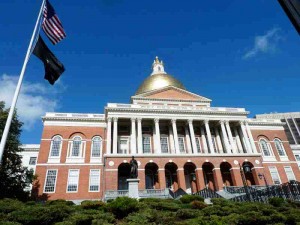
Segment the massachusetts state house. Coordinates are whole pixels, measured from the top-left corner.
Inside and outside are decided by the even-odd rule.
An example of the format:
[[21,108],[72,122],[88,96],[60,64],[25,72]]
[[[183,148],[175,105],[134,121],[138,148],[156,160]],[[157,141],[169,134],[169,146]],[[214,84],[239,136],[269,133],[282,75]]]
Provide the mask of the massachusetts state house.
[[133,155],[138,163],[139,195],[143,197],[150,197],[161,196],[181,190],[191,194],[207,188],[220,192],[230,186],[260,186],[283,183],[293,180],[300,180],[300,175],[298,166],[287,139],[284,129],[284,123],[279,119],[248,119],[249,112],[242,108],[211,107],[211,99],[189,92],[180,81],[165,72],[163,62],[156,57],[152,66],[152,72],[137,89],[129,104],[119,103],[108,103],[104,110],[104,114],[48,113],[42,118],[44,126],[36,168],[38,179],[35,185],[40,196],[45,194],[51,199],[66,199],[76,201],[91,199],[107,199],[127,195],[128,184],[126,180],[130,177],[130,160]]

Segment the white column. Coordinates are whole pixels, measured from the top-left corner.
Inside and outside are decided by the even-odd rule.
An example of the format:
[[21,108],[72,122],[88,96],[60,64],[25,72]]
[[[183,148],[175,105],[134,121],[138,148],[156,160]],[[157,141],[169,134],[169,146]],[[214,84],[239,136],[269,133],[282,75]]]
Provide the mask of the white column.
[[241,153],[243,152],[243,147],[238,133],[237,128],[238,127],[234,127],[233,129],[235,138],[236,138],[236,140],[238,151],[236,152]]
[[205,135],[204,129],[201,125],[200,130],[201,134],[201,138],[203,146],[203,150],[205,154],[208,154],[208,147]]
[[192,120],[188,120],[189,129],[190,133],[192,146],[193,152],[195,154],[199,153],[197,152],[197,148],[195,136],[193,125],[193,121]]
[[190,154],[192,153],[192,149],[191,142],[190,134],[188,126],[188,124],[185,124],[185,133],[186,145],[187,153]]
[[243,135],[241,127],[237,127],[237,128],[239,135],[243,148],[241,153],[243,153],[247,152],[247,147],[244,136]]
[[221,141],[219,132],[217,127],[215,127],[215,131],[217,143],[218,147],[219,153],[223,153],[223,149],[222,142]]
[[251,151],[251,146],[247,135],[243,121],[240,121],[241,130],[244,142],[245,142],[246,150],[247,153],[250,153]]
[[229,139],[230,144],[232,152],[232,153],[236,153],[237,151],[233,138],[229,123],[229,121],[225,121],[225,125]]
[[136,125],[135,121],[136,123],[136,118],[131,118],[131,154],[135,154],[137,153],[136,148]]
[[137,120],[138,125],[138,129],[137,134],[138,132],[138,139],[137,137],[138,141],[138,151],[136,151],[140,154],[144,153],[143,152],[142,136],[142,120],[143,119],[139,118]]
[[160,136],[159,121],[159,119],[157,118],[154,119],[155,125],[155,153],[160,154],[161,154],[161,149]]
[[111,123],[112,119],[111,118],[107,118],[107,131],[106,146],[106,152],[107,154],[111,154]]
[[170,148],[170,153],[175,154],[175,146],[173,133],[172,124],[169,124],[169,140],[170,146],[171,150]]
[[118,142],[118,118],[113,118],[113,154],[117,154]]
[[221,129],[222,134],[223,142],[225,146],[226,153],[229,153],[230,152],[230,148],[228,139],[227,134],[225,128],[224,121],[220,121]]
[[298,144],[297,140],[294,134],[292,129],[291,128],[291,127],[288,121],[288,118],[285,117],[285,121],[288,126],[290,132],[295,143],[296,144]]
[[294,117],[292,115],[291,117],[293,122],[295,127],[296,127],[297,132],[299,137],[300,137],[300,131],[298,126],[296,122]]
[[215,151],[213,147],[212,137],[211,134],[209,126],[209,121],[207,120],[204,121],[207,137],[208,139],[208,144],[210,151],[210,153],[215,153]]
[[176,119],[172,119],[172,124],[173,132],[175,147],[175,152],[176,154],[180,154],[179,147],[178,134],[177,132]]
[[257,151],[253,137],[249,126],[247,121],[245,121],[245,124],[247,132],[249,137],[250,143],[252,150],[253,153],[257,153]]

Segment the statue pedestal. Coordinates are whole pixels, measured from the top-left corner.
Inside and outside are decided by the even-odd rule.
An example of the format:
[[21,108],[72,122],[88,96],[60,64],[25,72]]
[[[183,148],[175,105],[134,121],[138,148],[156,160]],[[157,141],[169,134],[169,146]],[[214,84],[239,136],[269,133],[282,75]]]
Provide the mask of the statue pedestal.
[[128,197],[133,198],[134,198],[138,199],[139,197],[139,193],[138,186],[140,179],[135,178],[131,179],[132,178],[128,179],[127,178],[128,186]]

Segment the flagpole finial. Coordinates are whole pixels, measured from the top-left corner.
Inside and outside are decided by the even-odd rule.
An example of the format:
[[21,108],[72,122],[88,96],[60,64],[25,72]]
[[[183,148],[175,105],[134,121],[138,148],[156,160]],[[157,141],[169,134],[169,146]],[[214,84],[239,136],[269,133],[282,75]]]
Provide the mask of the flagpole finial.
[[158,56],[156,56],[154,61],[152,65],[152,70],[153,70],[151,75],[158,74],[166,74],[166,72],[164,70],[164,65],[162,59],[160,62]]

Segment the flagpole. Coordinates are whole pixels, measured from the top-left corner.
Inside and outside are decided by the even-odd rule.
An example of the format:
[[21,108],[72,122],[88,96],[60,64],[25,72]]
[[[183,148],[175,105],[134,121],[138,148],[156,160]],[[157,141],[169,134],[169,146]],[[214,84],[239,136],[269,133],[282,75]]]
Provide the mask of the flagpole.
[[38,16],[33,32],[31,38],[27,51],[22,68],[18,82],[11,105],[6,123],[1,140],[0,147],[0,164],[2,163],[2,159],[6,142],[13,116],[15,108],[19,94],[21,87],[24,75],[26,68],[31,52],[34,41],[36,35],[36,31],[38,30],[40,19],[42,15],[43,9],[45,4],[45,0],[43,0],[42,3]]

